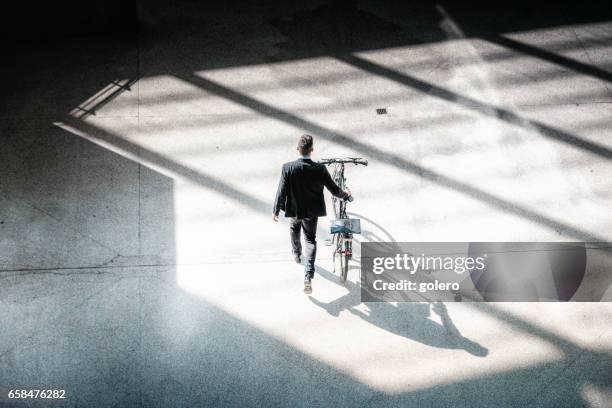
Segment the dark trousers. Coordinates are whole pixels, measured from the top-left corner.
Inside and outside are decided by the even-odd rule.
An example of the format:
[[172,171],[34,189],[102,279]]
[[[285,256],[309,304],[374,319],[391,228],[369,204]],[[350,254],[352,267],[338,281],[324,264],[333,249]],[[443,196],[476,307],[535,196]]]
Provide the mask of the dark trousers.
[[306,260],[305,275],[305,279],[310,279],[314,278],[316,250],[316,236],[318,217],[302,219],[292,218],[290,222],[290,235],[293,254],[302,254],[302,247],[300,237],[302,229],[304,231],[305,245],[305,251],[304,255]]

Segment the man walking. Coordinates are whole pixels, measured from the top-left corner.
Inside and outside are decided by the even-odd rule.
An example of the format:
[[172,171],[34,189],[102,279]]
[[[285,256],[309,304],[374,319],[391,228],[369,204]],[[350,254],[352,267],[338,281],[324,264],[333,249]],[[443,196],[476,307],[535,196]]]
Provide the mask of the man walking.
[[306,263],[305,268],[304,291],[307,295],[313,292],[311,282],[314,276],[316,251],[316,234],[318,217],[327,215],[323,191],[324,186],[335,196],[342,199],[352,199],[350,189],[342,191],[334,181],[325,166],[311,160],[310,156],[313,150],[313,136],[304,133],[299,139],[297,149],[300,155],[298,159],[283,165],[282,171],[273,209],[273,220],[277,223],[280,210],[284,211],[286,217],[290,217],[290,236],[293,256],[296,263],[301,263],[302,247],[300,239],[301,231],[304,230]]

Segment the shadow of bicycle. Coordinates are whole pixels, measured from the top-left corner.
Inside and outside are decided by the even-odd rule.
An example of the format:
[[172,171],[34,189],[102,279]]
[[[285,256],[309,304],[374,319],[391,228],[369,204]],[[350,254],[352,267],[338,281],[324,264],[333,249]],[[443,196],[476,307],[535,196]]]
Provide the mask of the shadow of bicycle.
[[[432,304],[426,303],[402,303],[373,302],[363,303],[365,310],[356,307],[362,305],[359,284],[347,280],[345,285],[350,292],[330,302],[324,303],[312,296],[308,297],[312,303],[326,310],[330,315],[338,317],[343,312],[347,311],[369,323],[390,332],[433,347],[452,349],[462,349],[475,356],[484,357],[489,353],[487,348],[463,336],[452,321],[444,303],[437,302]],[[338,277],[324,268],[316,267],[316,273],[323,278],[338,283]],[[440,317],[441,324],[431,319],[431,310]]]
[[[444,303],[439,302],[431,303],[399,302],[375,302],[361,303],[360,284],[347,279],[344,285],[350,292],[330,302],[322,302],[310,295],[309,300],[314,304],[324,309],[331,315],[337,317],[343,312],[348,312],[359,317],[365,321],[387,331],[433,347],[452,349],[462,349],[475,356],[484,357],[488,355],[487,348],[463,336],[454,324]],[[387,230],[372,220],[359,214],[349,212],[348,216],[363,219],[361,239],[354,237],[354,257],[349,268],[349,278],[354,270],[360,271],[360,246],[361,242],[375,241],[388,243],[390,251],[400,250],[393,237]],[[316,265],[316,274],[332,282],[339,283],[338,275]],[[431,319],[432,312],[439,316],[441,324]]]

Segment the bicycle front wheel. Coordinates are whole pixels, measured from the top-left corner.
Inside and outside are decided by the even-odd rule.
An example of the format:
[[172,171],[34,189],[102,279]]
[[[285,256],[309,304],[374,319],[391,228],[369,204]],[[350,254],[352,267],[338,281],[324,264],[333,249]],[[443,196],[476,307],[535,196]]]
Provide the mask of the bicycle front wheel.
[[334,273],[341,275],[342,269],[342,261],[341,257],[343,244],[341,234],[335,234],[333,241],[333,248],[334,246],[333,255],[333,269]]
[[345,237],[341,237],[339,242],[338,249],[339,247],[338,256],[338,268],[340,272],[339,276],[341,283],[345,283],[347,279],[349,262],[351,250],[351,245],[350,240],[346,239]]
[[340,281],[341,283],[345,283],[347,279],[348,271],[348,265],[349,257],[346,253],[341,255],[341,264],[342,262],[340,277]]

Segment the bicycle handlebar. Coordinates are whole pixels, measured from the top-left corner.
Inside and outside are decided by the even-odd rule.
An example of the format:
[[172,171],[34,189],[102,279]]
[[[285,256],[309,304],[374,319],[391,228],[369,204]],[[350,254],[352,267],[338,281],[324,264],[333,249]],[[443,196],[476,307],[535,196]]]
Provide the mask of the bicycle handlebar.
[[365,166],[369,165],[367,160],[362,158],[357,158],[347,157],[345,158],[336,158],[322,159],[318,162],[325,165],[328,165],[336,163],[352,163],[356,165],[360,164]]

